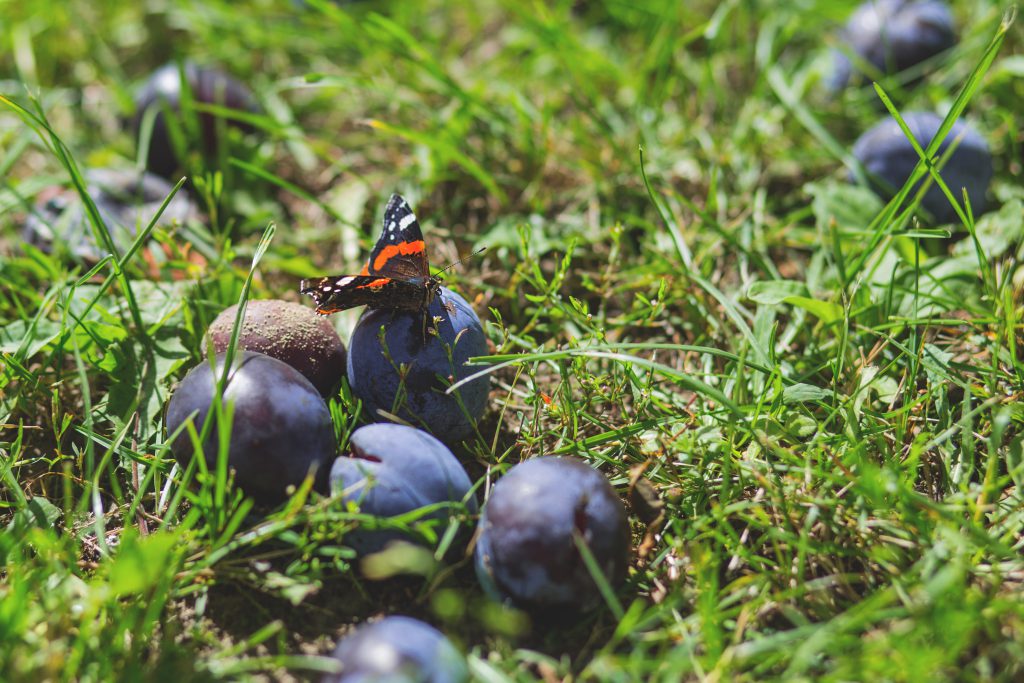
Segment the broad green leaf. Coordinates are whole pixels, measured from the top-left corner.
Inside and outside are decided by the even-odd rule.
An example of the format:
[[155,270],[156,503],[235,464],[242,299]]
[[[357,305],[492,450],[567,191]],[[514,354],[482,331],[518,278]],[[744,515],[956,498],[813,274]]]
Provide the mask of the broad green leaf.
[[829,324],[843,319],[843,308],[838,304],[802,296],[792,296],[786,298],[785,302],[804,309],[824,322]]
[[748,287],[747,297],[751,300],[761,304],[772,305],[777,305],[785,302],[788,297],[797,296],[808,296],[809,292],[805,283],[791,280],[772,280],[755,282]]
[[823,400],[831,398],[833,391],[805,383],[790,385],[784,389],[782,394],[784,403],[792,403]]

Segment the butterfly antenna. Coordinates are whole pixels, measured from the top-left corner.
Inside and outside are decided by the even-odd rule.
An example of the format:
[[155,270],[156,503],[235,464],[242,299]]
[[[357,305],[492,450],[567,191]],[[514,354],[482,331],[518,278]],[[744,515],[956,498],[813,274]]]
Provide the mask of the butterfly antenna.
[[481,247],[481,248],[466,256],[446,266],[437,273],[435,277],[439,277],[446,272],[455,266],[461,264],[470,259],[486,251],[487,247]]

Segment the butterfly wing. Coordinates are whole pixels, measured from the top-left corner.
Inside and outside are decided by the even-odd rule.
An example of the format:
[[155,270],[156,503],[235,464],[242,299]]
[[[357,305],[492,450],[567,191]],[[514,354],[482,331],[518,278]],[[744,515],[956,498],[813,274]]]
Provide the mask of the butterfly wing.
[[333,276],[302,280],[300,287],[301,293],[312,296],[316,304],[316,312],[325,315],[355,307],[365,305],[375,308],[386,308],[417,311],[424,306],[427,291],[421,284],[393,278],[370,275],[357,275],[353,276]]
[[429,279],[429,264],[426,253],[425,245],[420,226],[408,202],[400,195],[393,193],[385,209],[382,232],[370,256],[369,260],[360,275],[385,277],[400,280]]

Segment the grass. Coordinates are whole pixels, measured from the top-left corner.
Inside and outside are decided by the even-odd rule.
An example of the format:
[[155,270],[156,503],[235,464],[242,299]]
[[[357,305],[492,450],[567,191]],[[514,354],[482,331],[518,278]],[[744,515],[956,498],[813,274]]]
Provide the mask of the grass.
[[[0,2],[0,427],[0,680],[313,680],[332,665],[324,656],[351,625],[393,611],[426,618],[460,644],[478,680],[1016,680],[1024,668],[1024,505],[1024,363],[1021,359],[1021,29],[1006,5],[985,0],[955,3],[961,42],[917,88],[892,81],[830,98],[822,90],[835,29],[856,3],[648,2],[306,3]],[[636,551],[627,584],[608,594],[608,609],[553,629],[486,601],[463,554],[447,552],[454,530],[433,530],[432,548],[359,564],[344,535],[358,524],[416,525],[415,517],[381,522],[304,490],[279,510],[256,514],[219,473],[173,468],[160,415],[177,379],[202,358],[203,331],[220,310],[246,297],[298,299],[299,278],[357,269],[375,237],[383,202],[392,190],[405,193],[416,208],[437,266],[485,245],[489,250],[446,275],[480,313],[492,343],[490,404],[479,435],[458,451],[482,491],[520,459],[553,452],[583,458],[601,469],[630,504]],[[24,245],[19,226],[42,189],[57,182],[81,192],[84,168],[140,163],[133,139],[117,123],[131,115],[131,92],[154,67],[183,57],[221,65],[250,84],[266,114],[251,117],[261,143],[195,163],[186,186],[208,215],[203,226],[149,228],[134,246],[86,265]],[[973,121],[995,153],[994,209],[952,231],[917,222],[908,190],[887,205],[845,181],[852,141],[887,110],[931,109]],[[340,435],[358,423],[346,388],[330,402]],[[358,311],[332,317],[346,338]],[[89,211],[99,242],[109,239],[101,216]]]

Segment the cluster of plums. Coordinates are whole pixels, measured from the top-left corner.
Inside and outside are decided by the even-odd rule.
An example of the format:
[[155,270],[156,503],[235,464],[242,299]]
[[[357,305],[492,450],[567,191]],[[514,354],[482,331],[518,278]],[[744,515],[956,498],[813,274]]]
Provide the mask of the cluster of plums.
[[[483,353],[485,346],[472,346],[469,353],[451,353],[468,339],[484,340],[479,321],[464,299],[442,289],[437,333],[424,340],[420,313],[368,310],[358,322],[347,351],[332,326],[309,308],[285,301],[249,301],[240,325],[238,350],[220,396],[217,392],[238,309],[228,308],[208,328],[209,357],[190,371],[174,392],[167,407],[166,424],[172,452],[183,468],[198,456],[194,444],[215,411],[218,398],[232,407],[226,458],[236,486],[262,504],[280,504],[310,476],[315,491],[358,505],[361,512],[382,520],[427,509],[415,519],[417,525],[432,524],[439,531],[462,515],[479,512],[474,486],[462,465],[442,440],[418,428],[390,423],[368,424],[350,434],[347,453],[339,457],[333,423],[325,401],[346,371],[353,391],[368,385],[363,401],[393,403],[398,384],[411,376],[392,365],[396,357],[409,368],[457,376],[466,371],[451,366],[452,359]],[[541,456],[512,467],[494,486],[480,516],[474,553],[476,573],[487,595],[528,611],[583,611],[599,605],[602,596],[586,560],[592,559],[608,584],[616,585],[624,579],[630,551],[630,533],[624,505],[603,475],[580,460]],[[344,668],[339,681],[365,680],[358,676],[409,675],[411,680],[465,681],[465,662],[450,643],[432,627],[407,617],[391,617],[361,628],[340,643],[335,655]],[[425,377],[420,385],[406,388],[421,419],[442,438],[471,433],[473,425],[464,408],[476,398],[456,402],[442,392],[443,386]],[[346,543],[362,556],[380,551],[394,541],[421,542],[416,532],[386,524],[366,524],[346,534]],[[207,470],[215,469],[221,437],[216,420],[207,427],[201,453]],[[480,411],[487,398],[485,378],[466,385],[480,396]]]
[[[347,372],[352,394],[362,402],[365,414],[376,421],[394,413],[452,444],[471,436],[487,402],[488,380],[481,376],[448,395],[446,379],[459,380],[471,373],[467,358],[486,354],[486,339],[478,317],[458,294],[445,289],[438,297],[434,331],[424,334],[422,313],[368,309],[356,324],[348,351],[329,321],[301,304],[278,300],[250,300],[239,326],[238,349],[220,400],[234,405],[227,458],[239,486],[259,502],[278,504],[313,471],[317,490],[327,493],[327,473],[336,454],[334,429],[325,400]],[[167,406],[167,431],[177,434],[171,449],[184,465],[193,458],[193,437],[181,428],[191,415],[197,433],[215,405],[217,382],[225,375],[224,364],[238,313],[236,305],[224,310],[207,329],[209,357],[186,374]],[[426,452],[425,444],[442,444],[427,433],[408,428],[424,438],[413,443],[386,425],[378,425],[370,441],[354,437],[351,443],[356,453],[374,451],[372,438],[383,443],[405,440],[403,451]],[[209,465],[216,463],[219,432],[208,427],[203,452]],[[362,459],[378,463],[389,461],[386,452]],[[339,465],[333,479],[347,477],[349,472]]]
[[[630,534],[624,506],[604,476],[581,461],[557,457],[539,457],[515,466],[496,482],[481,516],[474,555],[477,577],[490,597],[532,612],[572,614],[592,608],[601,601],[598,587],[579,547],[584,544],[605,579],[613,587],[624,579],[630,551]],[[455,683],[469,679],[465,662],[448,640],[432,626],[408,617],[393,616],[360,628],[339,642],[333,656],[341,663],[342,673],[323,680],[350,683],[386,676],[406,676],[394,680],[407,680]],[[397,476],[394,467],[418,468],[423,461],[399,464],[394,457],[377,464],[384,499],[407,495],[400,492],[410,487],[409,475]],[[354,482],[360,480],[362,463],[344,467]],[[375,435],[364,437],[364,442],[376,443]],[[432,487],[440,483],[432,474]],[[373,425],[379,430],[393,425]],[[340,469],[336,463],[332,476]]]
[[[841,36],[842,48],[836,52],[835,63],[829,85],[832,90],[863,83],[878,76],[911,73],[918,81],[924,66],[956,45],[956,33],[952,13],[943,0],[867,0],[852,14]],[[961,187],[966,191],[972,212],[976,217],[986,209],[986,193],[993,174],[992,157],[984,138],[965,123],[957,121],[939,147],[938,158],[946,160],[940,174],[958,202],[962,203]],[[867,172],[872,189],[885,198],[891,198],[908,180],[920,157],[894,118],[886,118],[861,135],[854,145],[853,154]],[[900,115],[922,149],[939,133],[943,117],[929,111],[913,111]],[[956,222],[959,217],[939,186],[933,182],[919,204],[937,224]]]

